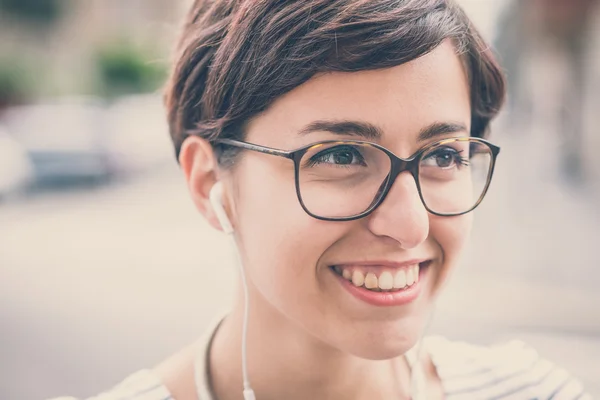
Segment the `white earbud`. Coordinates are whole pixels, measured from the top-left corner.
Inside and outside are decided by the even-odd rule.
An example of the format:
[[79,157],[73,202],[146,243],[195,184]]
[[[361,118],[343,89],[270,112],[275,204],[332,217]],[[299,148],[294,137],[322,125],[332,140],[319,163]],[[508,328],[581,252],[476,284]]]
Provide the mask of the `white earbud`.
[[209,196],[210,201],[213,208],[216,216],[223,230],[226,234],[230,234],[234,231],[231,223],[227,215],[223,206],[223,187],[221,182],[216,182],[213,186],[210,191]]

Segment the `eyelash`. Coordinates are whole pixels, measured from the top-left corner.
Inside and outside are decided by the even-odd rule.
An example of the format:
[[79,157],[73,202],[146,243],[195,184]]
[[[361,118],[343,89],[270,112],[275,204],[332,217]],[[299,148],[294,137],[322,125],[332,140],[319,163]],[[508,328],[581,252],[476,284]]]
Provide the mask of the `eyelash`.
[[460,154],[464,152],[464,150],[457,150],[453,148],[449,147],[445,147],[447,148],[442,148],[435,151],[428,155],[429,156],[423,159],[436,156],[440,153],[445,151],[449,153],[451,153],[454,158],[454,159],[458,161],[459,165],[464,166],[469,166],[471,161],[467,158],[460,155]]
[[[318,153],[311,157],[307,162],[306,166],[311,167],[321,162],[319,160],[324,158],[336,152],[341,151],[348,151],[352,153],[354,157],[358,158],[359,162],[364,162],[364,158],[362,154],[355,148],[351,146],[335,146],[331,148]],[[338,165],[341,167],[347,167],[347,165]]]

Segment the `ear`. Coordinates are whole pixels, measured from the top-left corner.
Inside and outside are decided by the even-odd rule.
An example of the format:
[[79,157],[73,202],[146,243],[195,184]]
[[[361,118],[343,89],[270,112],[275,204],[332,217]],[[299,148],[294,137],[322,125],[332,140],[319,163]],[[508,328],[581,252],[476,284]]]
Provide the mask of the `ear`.
[[215,229],[222,230],[221,226],[217,218],[210,201],[209,194],[211,189],[218,179],[217,172],[218,164],[212,147],[208,141],[202,138],[195,136],[189,136],[184,141],[182,145],[179,157],[179,162],[183,172],[193,203],[206,219]]

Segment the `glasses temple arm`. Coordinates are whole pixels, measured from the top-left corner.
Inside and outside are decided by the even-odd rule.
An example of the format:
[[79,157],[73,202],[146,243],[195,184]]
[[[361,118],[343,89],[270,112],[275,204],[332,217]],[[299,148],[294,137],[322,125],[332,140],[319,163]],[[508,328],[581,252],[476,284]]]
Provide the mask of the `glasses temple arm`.
[[235,140],[231,139],[221,139],[216,141],[213,143],[218,144],[229,145],[235,147],[242,148],[248,150],[255,151],[263,153],[282,157],[290,159],[292,158],[292,152],[276,149],[268,147],[245,142]]

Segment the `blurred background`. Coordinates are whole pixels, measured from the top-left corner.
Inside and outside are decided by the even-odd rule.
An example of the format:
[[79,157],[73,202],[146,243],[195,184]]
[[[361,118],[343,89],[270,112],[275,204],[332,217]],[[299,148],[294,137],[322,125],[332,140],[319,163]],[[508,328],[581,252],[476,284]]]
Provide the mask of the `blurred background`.
[[[217,311],[228,306],[235,274],[226,241],[203,221],[193,208],[171,150],[160,93],[166,74],[171,48],[189,0],[0,0],[0,399],[35,400],[61,395],[89,396],[107,388],[137,369],[150,367],[196,338]],[[492,140],[503,148],[490,193],[476,214],[476,224],[467,258],[440,300],[431,332],[485,344],[517,337],[533,345],[544,355],[579,376],[595,396],[600,394],[600,136],[600,0],[462,0],[464,6],[486,38],[495,45],[509,78],[509,104],[494,126]]]

